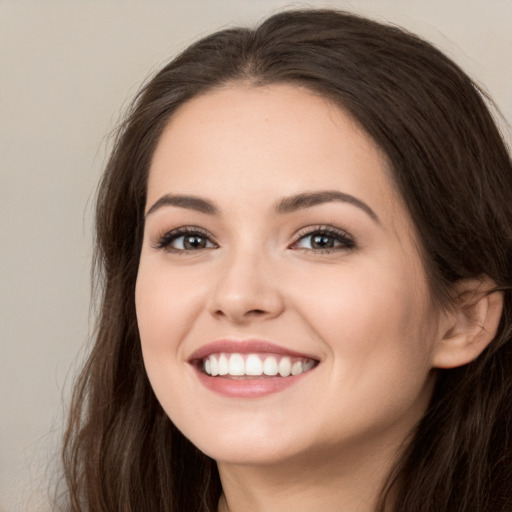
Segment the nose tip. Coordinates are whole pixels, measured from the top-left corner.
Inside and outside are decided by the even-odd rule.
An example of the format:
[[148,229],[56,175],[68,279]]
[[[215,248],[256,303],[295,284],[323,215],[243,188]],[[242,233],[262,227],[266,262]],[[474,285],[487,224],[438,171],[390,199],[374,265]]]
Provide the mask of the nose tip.
[[222,319],[239,324],[273,318],[281,314],[283,307],[281,292],[276,280],[271,278],[271,268],[267,265],[263,265],[260,261],[257,266],[253,260],[252,264],[245,259],[234,264],[227,265],[225,270],[219,272],[210,300],[209,310],[215,318]]
[[217,294],[215,303],[211,311],[214,317],[218,319],[224,319],[237,324],[246,323],[252,321],[274,318],[280,314],[282,310],[282,303],[274,290],[263,290],[261,286],[259,293],[252,293],[246,289],[246,293],[228,294],[222,292]]

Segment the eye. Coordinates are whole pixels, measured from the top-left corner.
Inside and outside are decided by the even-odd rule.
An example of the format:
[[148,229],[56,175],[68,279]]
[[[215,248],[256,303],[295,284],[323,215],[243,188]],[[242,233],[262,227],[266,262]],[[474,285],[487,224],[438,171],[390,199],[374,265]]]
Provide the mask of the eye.
[[170,252],[180,253],[181,252],[190,252],[208,249],[216,248],[217,246],[205,231],[199,228],[187,227],[172,230],[157,238],[157,239],[152,245],[153,248],[158,249],[164,249]]
[[299,233],[297,240],[291,246],[292,249],[299,249],[320,252],[330,252],[355,248],[355,243],[352,237],[345,232],[334,228],[326,227],[318,227],[313,229],[309,228],[305,232]]

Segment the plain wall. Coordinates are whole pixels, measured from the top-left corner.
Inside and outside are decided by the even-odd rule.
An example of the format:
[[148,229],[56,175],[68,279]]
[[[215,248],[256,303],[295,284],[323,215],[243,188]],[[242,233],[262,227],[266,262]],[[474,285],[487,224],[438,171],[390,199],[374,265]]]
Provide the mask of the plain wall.
[[[70,384],[83,356],[89,330],[89,272],[91,253],[91,213],[95,186],[106,158],[107,136],[145,77],[198,37],[227,25],[253,23],[281,7],[306,5],[275,0],[61,1],[0,0],[0,139],[1,207],[0,434],[0,512],[42,512],[50,510],[47,494],[49,476],[57,470],[57,450]],[[510,123],[512,115],[512,0],[365,0],[318,2],[310,0],[308,6],[340,6],[409,28],[439,46],[490,92]]]

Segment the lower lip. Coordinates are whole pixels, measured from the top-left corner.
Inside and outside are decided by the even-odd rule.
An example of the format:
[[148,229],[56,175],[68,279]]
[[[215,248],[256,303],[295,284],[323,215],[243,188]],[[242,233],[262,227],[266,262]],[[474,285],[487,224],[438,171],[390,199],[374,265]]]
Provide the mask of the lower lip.
[[265,396],[280,392],[299,382],[303,378],[311,372],[312,370],[306,372],[298,375],[286,377],[272,377],[243,379],[239,379],[223,377],[212,377],[202,372],[196,368],[195,370],[201,382],[205,387],[214,392],[221,395],[233,398],[256,398]]

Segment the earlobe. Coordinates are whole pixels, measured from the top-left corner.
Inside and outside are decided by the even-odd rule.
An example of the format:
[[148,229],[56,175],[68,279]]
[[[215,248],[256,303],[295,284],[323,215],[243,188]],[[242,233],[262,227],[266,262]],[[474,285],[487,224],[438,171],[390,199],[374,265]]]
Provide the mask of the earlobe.
[[447,369],[465,365],[477,358],[495,337],[498,329],[503,307],[503,293],[499,291],[491,291],[495,288],[495,284],[488,276],[481,279],[468,279],[457,283],[452,307],[446,313],[441,331],[434,350],[432,363],[433,367]]

